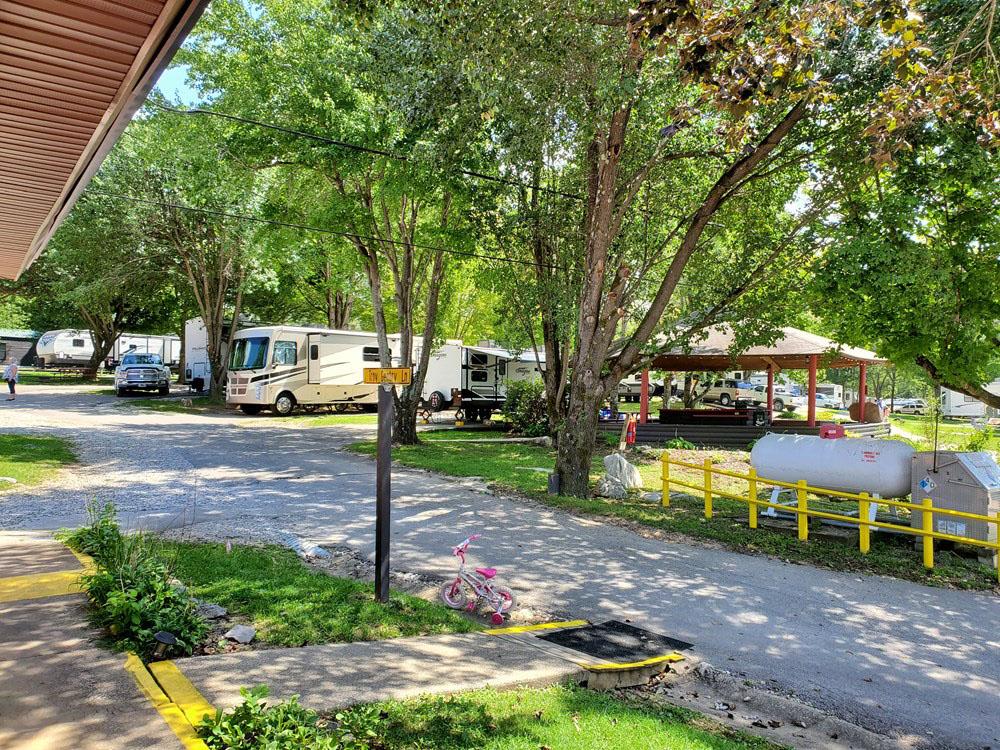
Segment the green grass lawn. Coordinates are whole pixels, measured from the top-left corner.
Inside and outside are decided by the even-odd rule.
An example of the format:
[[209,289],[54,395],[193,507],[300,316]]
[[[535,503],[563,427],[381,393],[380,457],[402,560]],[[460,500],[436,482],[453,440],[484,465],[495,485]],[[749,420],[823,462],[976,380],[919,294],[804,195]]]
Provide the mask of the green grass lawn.
[[275,547],[261,548],[236,546],[227,555],[224,545],[163,541],[162,553],[170,562],[176,576],[186,584],[194,595],[251,618],[261,641],[274,646],[298,646],[317,643],[358,641],[427,634],[469,632],[479,628],[475,623],[442,605],[393,591],[386,606],[375,601],[372,585],[353,580],[333,577],[307,568],[292,551]]
[[[633,497],[622,501],[602,498],[579,498],[547,495],[547,471],[553,469],[556,459],[552,450],[534,444],[444,443],[429,441],[417,446],[394,446],[392,458],[402,464],[458,476],[478,476],[526,494],[548,504],[568,511],[611,518],[666,532],[674,532],[721,543],[737,551],[768,554],[787,560],[840,570],[871,574],[883,574],[934,585],[949,585],[963,588],[989,590],[998,587],[995,569],[950,551],[937,550],[935,569],[925,570],[910,538],[895,538],[873,533],[870,553],[861,555],[854,536],[843,541],[814,538],[803,544],[794,536],[768,528],[748,529],[746,504],[719,497],[714,498],[714,517],[705,520],[703,500],[675,487],[669,508]],[[748,454],[743,451],[671,451],[676,458],[698,464],[707,456],[732,471],[746,472]],[[660,490],[661,463],[647,459],[638,465],[647,490]],[[745,481],[715,477],[715,488],[735,493],[745,492]],[[697,471],[672,467],[672,477],[696,484],[700,481]],[[375,442],[367,441],[353,444],[349,449],[374,456]],[[602,472],[601,455],[594,456],[590,479],[595,480]],[[830,503],[829,508],[841,512],[856,506]],[[813,529],[821,528],[815,519]]]
[[406,701],[391,701],[374,705],[385,716],[380,737],[386,750],[409,750],[417,748],[433,748],[437,750],[538,750],[543,747],[553,750],[766,750],[780,747],[766,740],[726,728],[689,709],[647,703],[571,686],[555,686],[550,688],[501,691],[487,689],[450,696],[432,696]]
[[113,373],[100,372],[95,379],[85,379],[76,374],[71,374],[55,369],[40,370],[28,369],[20,369],[19,374],[19,385],[65,385],[88,384],[113,384],[114,377]]
[[191,406],[184,405],[180,399],[154,398],[130,398],[126,397],[121,399],[120,404],[134,406],[144,409],[162,412],[193,413],[206,413],[214,411],[220,411],[225,408],[223,404],[214,403],[207,397],[191,397]]
[[0,439],[0,476],[15,478],[18,483],[0,482],[0,492],[17,488],[21,485],[36,485],[48,479],[61,467],[76,462],[76,457],[70,441],[55,437],[28,436],[21,434],[1,434]]
[[378,415],[374,413],[338,413],[314,415],[299,411],[291,417],[283,418],[293,420],[297,426],[310,427],[323,427],[341,425],[376,425],[378,421]]
[[[943,418],[938,425],[939,447],[955,449],[964,449],[977,430],[968,421]],[[928,450],[932,447],[934,432],[934,421],[931,415],[891,414],[889,423],[923,439],[920,441],[927,443]],[[986,450],[1000,451],[1000,433],[994,426],[991,430],[992,434],[986,446]]]

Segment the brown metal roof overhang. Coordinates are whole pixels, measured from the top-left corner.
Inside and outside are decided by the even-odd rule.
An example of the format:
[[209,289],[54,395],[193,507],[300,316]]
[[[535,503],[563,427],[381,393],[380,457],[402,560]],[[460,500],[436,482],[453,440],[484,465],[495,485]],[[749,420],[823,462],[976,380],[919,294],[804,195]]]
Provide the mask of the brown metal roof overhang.
[[209,0],[0,0],[0,278],[16,278],[34,261],[100,165],[207,4]]

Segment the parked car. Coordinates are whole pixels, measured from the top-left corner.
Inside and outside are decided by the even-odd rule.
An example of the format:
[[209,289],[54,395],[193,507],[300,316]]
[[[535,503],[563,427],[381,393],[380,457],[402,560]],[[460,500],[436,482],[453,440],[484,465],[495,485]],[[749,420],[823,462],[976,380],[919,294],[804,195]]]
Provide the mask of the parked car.
[[838,409],[842,408],[841,404],[834,399],[833,397],[822,393],[816,393],[816,406],[829,409]]
[[[641,373],[636,373],[620,382],[617,389],[619,401],[624,402],[639,402],[641,395]],[[649,386],[649,398],[662,396],[665,390],[663,382],[658,383],[650,379]]]
[[929,407],[923,399],[905,399],[907,400],[895,402],[895,413],[922,415],[928,413]]
[[807,407],[807,400],[798,391],[786,386],[775,386],[773,406],[775,411],[780,412],[787,411],[794,412],[796,408],[802,407],[803,408]]
[[123,396],[134,390],[156,390],[161,396],[169,393],[171,374],[170,367],[164,364],[162,358],[159,354],[138,353],[130,353],[123,356],[118,366],[115,370],[115,386],[117,396]]
[[742,400],[757,404],[766,401],[766,393],[762,398],[760,394],[751,383],[728,379],[715,381],[701,399],[707,403],[718,403],[723,406],[730,406],[738,400]]

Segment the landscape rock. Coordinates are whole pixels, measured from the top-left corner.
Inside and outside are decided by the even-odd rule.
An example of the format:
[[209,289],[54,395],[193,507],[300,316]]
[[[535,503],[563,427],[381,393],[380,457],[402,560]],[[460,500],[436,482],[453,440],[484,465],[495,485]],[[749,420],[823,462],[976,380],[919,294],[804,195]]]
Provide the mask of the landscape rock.
[[0,482],[4,482],[12,484],[16,484],[18,483],[16,478],[4,476],[0,476]]
[[638,469],[630,463],[619,453],[612,453],[605,457],[603,460],[607,478],[615,480],[628,489],[638,489],[642,487],[642,478]]
[[243,644],[249,644],[255,638],[256,632],[255,628],[245,625],[236,625],[224,634],[224,638]]
[[645,492],[641,494],[641,499],[646,502],[656,503],[660,503],[662,500],[662,492]]
[[625,487],[622,483],[615,479],[605,476],[600,479],[597,484],[595,490],[595,494],[600,497],[604,497],[614,499],[624,499],[627,495],[627,491]]
[[200,603],[196,608],[196,614],[204,619],[209,620],[219,619],[224,617],[228,614],[228,610],[220,605],[212,603]]

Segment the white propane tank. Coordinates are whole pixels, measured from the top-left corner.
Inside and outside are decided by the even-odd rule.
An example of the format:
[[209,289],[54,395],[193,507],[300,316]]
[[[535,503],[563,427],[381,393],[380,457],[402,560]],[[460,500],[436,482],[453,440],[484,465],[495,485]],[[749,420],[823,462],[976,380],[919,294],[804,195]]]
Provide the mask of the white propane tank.
[[790,483],[805,480],[809,486],[851,493],[867,492],[885,498],[895,498],[909,495],[911,488],[911,462],[915,451],[909,444],[897,440],[852,438],[826,439],[815,436],[767,434],[756,442],[751,452],[751,463],[759,477]]

